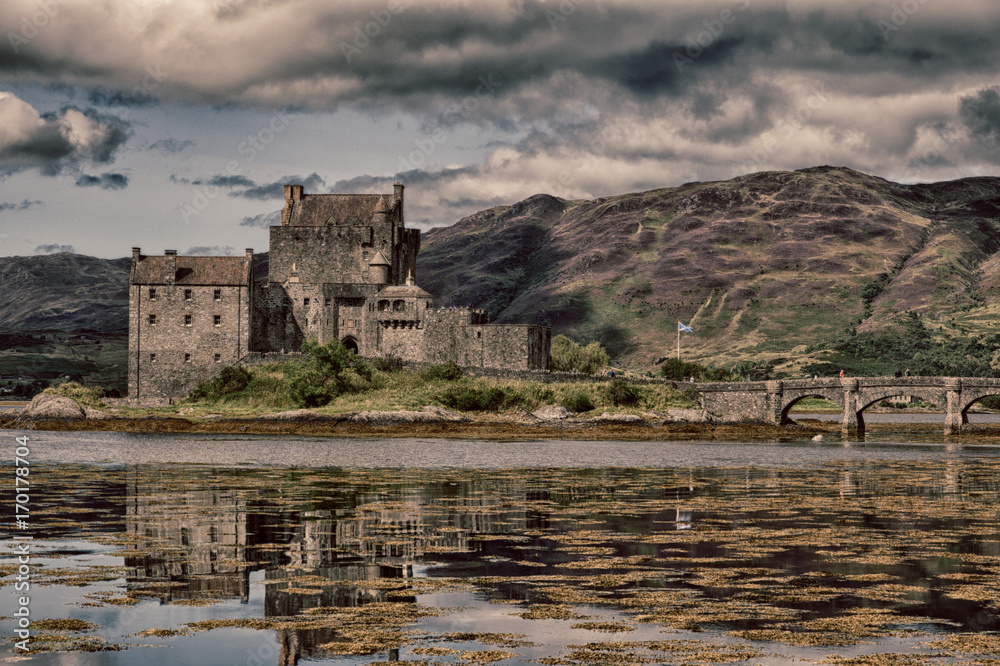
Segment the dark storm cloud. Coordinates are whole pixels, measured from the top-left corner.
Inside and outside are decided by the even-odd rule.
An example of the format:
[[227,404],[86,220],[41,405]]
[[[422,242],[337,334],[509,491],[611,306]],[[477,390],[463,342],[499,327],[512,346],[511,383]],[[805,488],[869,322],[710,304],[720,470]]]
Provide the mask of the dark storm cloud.
[[179,141],[173,138],[165,138],[157,141],[150,145],[149,149],[158,151],[167,154],[174,154],[179,153],[195,145],[194,141],[189,140]]
[[284,184],[302,184],[307,193],[311,192],[315,193],[325,187],[325,180],[315,172],[304,178],[294,175],[286,176],[269,184],[257,185],[250,180],[247,189],[237,192],[232,192],[229,196],[259,200],[284,199]]
[[150,106],[157,104],[158,100],[140,86],[131,90],[111,89],[98,87],[91,89],[88,93],[88,98],[91,104],[98,106],[132,108],[138,108]]
[[0,212],[15,210],[26,210],[34,206],[43,205],[43,202],[39,200],[29,200],[25,199],[20,203],[7,203],[9,202],[0,203]]
[[1000,145],[1000,92],[995,88],[991,87],[980,90],[977,94],[960,98],[959,112],[963,122],[974,139],[984,139]]
[[[630,1],[595,3],[578,0],[431,4],[374,0],[340,4],[306,0],[300,3],[226,2],[221,10],[193,0],[180,0],[107,16],[100,2],[83,0],[16,53],[9,44],[0,45],[0,72],[34,71],[40,80],[90,82],[93,102],[115,106],[143,105],[155,97],[199,103],[330,110],[345,104],[373,113],[401,111],[433,116],[478,91],[484,76],[503,81],[490,95],[505,102],[460,118],[468,122],[523,124],[552,117],[551,111],[583,99],[610,106],[635,101],[649,105],[664,97],[676,97],[719,76],[748,86],[782,72],[813,72],[817,75],[872,79],[874,74],[888,75],[873,85],[872,95],[906,89],[904,84],[961,72],[988,71],[999,58],[994,7],[983,1],[945,12],[926,2],[787,2],[783,0],[729,0],[699,3]],[[597,101],[589,97],[595,81],[614,85],[624,94]],[[539,88],[551,87],[556,79],[574,96],[539,98]],[[183,40],[123,40],[121,34],[178,34]],[[18,20],[13,7],[7,21]]]
[[230,256],[234,254],[234,248],[230,246],[192,246],[185,252],[183,254],[191,256]]
[[177,184],[187,185],[221,187],[225,188],[250,187],[255,187],[256,185],[254,181],[242,175],[227,175],[219,174],[206,178],[190,179],[172,174],[170,177],[170,181]]
[[121,190],[127,188],[129,183],[128,177],[119,173],[106,173],[99,176],[93,176],[84,174],[79,177],[75,184],[79,187],[99,187],[106,190]]
[[50,244],[40,245],[35,247],[35,254],[51,254],[65,252],[73,253],[75,250],[74,246],[70,245]]
[[281,222],[281,210],[259,215],[244,217],[239,226],[252,227],[267,228],[271,226],[280,226]]

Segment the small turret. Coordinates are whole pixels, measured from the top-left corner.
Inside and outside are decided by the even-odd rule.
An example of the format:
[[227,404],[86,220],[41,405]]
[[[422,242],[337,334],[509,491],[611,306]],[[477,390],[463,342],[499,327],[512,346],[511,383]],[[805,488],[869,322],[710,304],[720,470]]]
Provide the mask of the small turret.
[[369,280],[375,284],[388,284],[390,272],[391,264],[381,250],[376,252],[375,256],[369,263]]

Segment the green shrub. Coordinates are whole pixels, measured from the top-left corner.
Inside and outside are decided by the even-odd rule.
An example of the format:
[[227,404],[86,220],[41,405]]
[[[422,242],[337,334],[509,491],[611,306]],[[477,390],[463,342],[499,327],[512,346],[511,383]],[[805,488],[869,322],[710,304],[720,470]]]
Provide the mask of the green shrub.
[[219,375],[209,380],[200,382],[188,395],[188,399],[194,401],[215,401],[227,396],[239,393],[245,390],[251,381],[251,372],[244,367],[240,366],[228,366],[223,368]]
[[371,379],[372,371],[371,367],[336,340],[323,345],[312,339],[302,344],[302,352],[307,356],[302,362],[286,364],[286,377],[288,381],[290,398],[301,407],[318,407],[326,405],[342,393],[355,390],[350,376],[353,374],[367,381]]
[[737,375],[727,370],[691,362],[685,362],[675,358],[668,358],[663,363],[661,371],[665,378],[674,381],[687,381],[689,377],[694,377],[696,381],[742,381],[749,372],[739,376],[738,370],[733,370]]
[[432,366],[426,369],[421,375],[425,380],[438,380],[453,381],[459,379],[465,375],[462,369],[453,361],[447,361],[446,363]]
[[376,370],[389,373],[401,371],[405,368],[405,362],[399,357],[390,355],[390,356],[375,358],[372,362]]
[[571,411],[579,413],[593,410],[595,406],[590,396],[583,392],[577,392],[566,397],[563,402],[562,406]]
[[42,393],[58,395],[73,399],[79,404],[83,406],[98,407],[104,407],[102,400],[104,393],[104,389],[100,387],[86,387],[76,382],[65,382],[57,386],[43,389]]
[[615,406],[634,406],[639,402],[641,395],[638,389],[631,385],[621,378],[615,378],[604,389],[604,396],[606,401]]
[[564,371],[569,372],[576,371],[588,374],[596,373],[608,365],[611,359],[598,342],[592,342],[584,347],[564,335],[560,334],[552,338],[550,349],[551,369],[555,371]]
[[693,388],[686,388],[682,393],[683,398],[695,405],[699,405],[700,403],[701,393],[697,389]]
[[490,387],[483,389],[478,389],[466,386],[457,386],[448,389],[435,398],[445,406],[460,411],[499,411],[523,407],[527,402],[523,395],[513,389],[502,387]]

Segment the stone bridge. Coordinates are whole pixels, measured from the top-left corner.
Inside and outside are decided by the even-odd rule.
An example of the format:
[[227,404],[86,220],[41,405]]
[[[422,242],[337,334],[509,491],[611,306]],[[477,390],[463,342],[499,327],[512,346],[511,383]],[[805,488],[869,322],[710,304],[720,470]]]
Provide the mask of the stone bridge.
[[911,396],[935,405],[945,412],[944,431],[946,435],[959,433],[968,422],[967,413],[970,406],[986,396],[1000,395],[1000,379],[987,378],[920,377],[865,377],[779,380],[760,382],[730,383],[701,383],[691,385],[701,393],[703,408],[713,417],[727,421],[750,421],[778,424],[789,423],[788,412],[799,400],[808,397],[820,397],[835,403],[843,409],[842,432],[847,435],[862,436],[865,430],[863,413],[866,408],[883,400],[897,396]]

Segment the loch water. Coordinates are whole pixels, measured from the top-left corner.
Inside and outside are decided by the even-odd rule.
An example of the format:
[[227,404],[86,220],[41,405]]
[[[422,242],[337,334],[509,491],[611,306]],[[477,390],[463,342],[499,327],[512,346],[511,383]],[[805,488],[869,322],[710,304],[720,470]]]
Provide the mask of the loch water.
[[[721,663],[753,664],[984,663],[1000,657],[1000,447],[910,435],[901,431],[854,441],[699,442],[487,441],[166,435],[0,431],[12,462],[18,436],[29,438],[30,525],[20,531],[6,520],[1,660],[16,658],[17,561],[14,537],[31,536],[29,664],[365,664],[397,661],[464,664]],[[69,619],[91,623],[74,628],[49,621]]]

